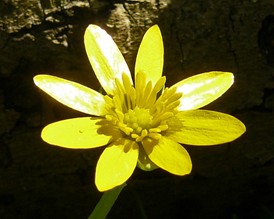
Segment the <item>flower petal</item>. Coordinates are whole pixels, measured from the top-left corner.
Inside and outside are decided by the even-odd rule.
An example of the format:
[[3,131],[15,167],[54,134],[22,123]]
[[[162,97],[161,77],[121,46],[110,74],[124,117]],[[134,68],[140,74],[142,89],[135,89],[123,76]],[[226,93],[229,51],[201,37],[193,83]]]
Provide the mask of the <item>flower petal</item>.
[[183,94],[180,100],[180,104],[178,108],[179,111],[189,110],[196,109],[200,108],[212,102],[218,98],[222,95],[230,88],[234,81],[234,77],[232,73],[225,72],[211,71],[213,72],[204,73],[193,76],[179,82],[172,86],[177,88],[177,92]]
[[34,77],[34,82],[36,86],[37,86],[49,95],[58,101],[67,106],[75,110],[85,113],[97,116],[101,116],[106,114],[106,103],[103,95],[98,92],[80,84],[67,80],[57,77],[49,75],[38,75]]
[[157,81],[161,78],[162,74],[164,58],[164,51],[163,42],[160,30],[158,26],[156,25],[155,25],[148,29],[148,30],[145,34],[139,48],[136,60],[135,69],[135,82],[136,80],[136,75],[140,72],[141,72],[145,73],[147,81],[145,82],[151,81],[153,86],[155,85]]
[[239,137],[244,133],[246,129],[243,123],[234,117],[227,114],[222,113],[213,111],[205,110],[195,110],[189,111],[180,112],[174,117],[167,122],[169,128],[166,134],[167,137],[171,139],[180,143],[191,145],[205,146],[212,145],[220,144],[232,141]]
[[181,145],[174,141],[170,139],[163,136],[158,141],[154,139],[149,138],[145,138],[142,142],[144,149],[148,155],[151,160],[158,166],[163,169],[173,174],[180,175],[190,174],[192,167],[192,163],[190,157],[188,153]]
[[96,168],[95,183],[99,191],[105,191],[113,188],[124,183],[132,174],[136,166],[138,158],[138,146],[136,142],[124,138],[120,138],[112,144],[110,145],[104,150],[99,159]]
[[110,35],[108,35],[106,31],[95,25],[89,25],[85,32],[84,39],[86,51],[90,62],[97,77],[101,85],[108,94],[112,94],[115,89],[115,78],[118,78],[122,84],[122,73],[126,74],[130,79],[132,83],[132,81],[130,72],[122,54],[113,40]]
[[79,149],[85,149],[98,147],[103,146],[107,144],[120,133],[113,131],[112,135],[105,135],[100,132],[101,125],[98,124],[103,120],[101,119],[95,119],[88,117],[82,117],[80,118],[76,118],[59,121],[48,125],[42,130],[41,136],[44,141],[50,144],[66,148]]

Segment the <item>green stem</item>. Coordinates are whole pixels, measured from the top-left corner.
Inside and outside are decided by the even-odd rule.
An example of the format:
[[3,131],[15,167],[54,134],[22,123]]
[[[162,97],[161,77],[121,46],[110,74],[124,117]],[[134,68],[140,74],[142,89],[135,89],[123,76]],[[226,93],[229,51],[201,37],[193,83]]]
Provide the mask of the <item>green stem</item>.
[[122,190],[126,185],[126,183],[123,184],[112,189],[104,193],[94,209],[93,212],[89,215],[88,219],[105,219],[107,215],[111,209],[119,195]]

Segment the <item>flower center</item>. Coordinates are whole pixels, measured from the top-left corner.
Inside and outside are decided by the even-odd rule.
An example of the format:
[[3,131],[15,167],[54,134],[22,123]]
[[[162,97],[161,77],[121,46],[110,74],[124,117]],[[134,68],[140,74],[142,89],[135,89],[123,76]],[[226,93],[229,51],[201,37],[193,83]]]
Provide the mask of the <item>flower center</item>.
[[179,106],[181,94],[176,93],[176,89],[171,89],[167,88],[163,89],[165,81],[165,77],[160,78],[153,86],[151,81],[147,82],[144,73],[140,72],[136,76],[135,88],[131,83],[129,78],[124,74],[121,81],[117,79],[115,80],[116,90],[113,96],[105,96],[105,100],[108,106],[109,106],[108,113],[105,117],[108,121],[110,121],[123,132],[137,142],[142,141],[146,136],[154,139],[160,139],[162,132],[168,130],[167,120],[172,117],[177,113],[177,107]]
[[149,130],[150,129],[152,124],[153,118],[150,114],[149,110],[147,109],[137,107],[132,110],[131,108],[124,116],[124,124],[128,125],[126,126],[132,128],[133,130],[136,134],[140,134],[144,128],[145,129]]

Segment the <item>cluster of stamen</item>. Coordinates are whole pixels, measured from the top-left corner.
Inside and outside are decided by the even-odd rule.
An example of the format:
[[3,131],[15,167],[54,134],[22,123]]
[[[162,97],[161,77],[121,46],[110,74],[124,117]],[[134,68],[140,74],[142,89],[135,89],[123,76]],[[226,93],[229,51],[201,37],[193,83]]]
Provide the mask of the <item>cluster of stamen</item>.
[[134,139],[138,142],[143,140],[146,136],[155,139],[159,139],[161,136],[161,132],[168,130],[167,119],[175,115],[180,102],[179,101],[181,94],[176,93],[176,89],[164,88],[165,81],[165,77],[162,77],[153,85],[151,81],[147,81],[144,73],[141,72],[136,75],[135,84],[134,88],[129,78],[124,73],[121,81],[115,80],[116,90],[113,96],[105,96],[105,99],[110,107],[106,116],[106,119],[110,121],[128,136]]

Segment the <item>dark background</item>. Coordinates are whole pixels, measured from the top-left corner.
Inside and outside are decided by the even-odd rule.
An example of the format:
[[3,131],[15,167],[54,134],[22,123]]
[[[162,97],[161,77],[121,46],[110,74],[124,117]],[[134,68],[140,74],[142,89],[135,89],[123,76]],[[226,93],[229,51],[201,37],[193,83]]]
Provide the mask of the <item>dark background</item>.
[[167,77],[168,86],[191,75],[213,70],[229,71],[235,74],[235,83],[227,93],[206,108],[231,114],[246,123],[247,131],[240,139],[228,144],[211,147],[187,147],[193,161],[193,172],[188,176],[182,177],[174,176],[161,170],[146,172],[136,169],[109,215],[109,218],[229,218],[233,219],[256,218],[274,218],[274,91],[274,0],[199,0],[195,1],[179,0],[140,0],[136,1],[94,0],[85,1],[63,0],[2,0],[0,7],[0,218],[87,218],[101,195],[95,188],[94,179],[95,166],[102,149],[84,150],[69,150],[48,145],[39,138],[42,127],[56,120],[84,115],[67,108],[56,102],[38,90],[34,85],[32,79],[35,74],[45,73],[55,75],[81,83],[98,90],[99,85],[92,71],[84,50],[83,39],[84,30],[90,23],[99,25],[111,34],[126,58],[130,68],[134,70],[134,62],[139,44],[145,31],[154,24],[159,24],[163,35],[165,50],[165,62],[164,73]]

